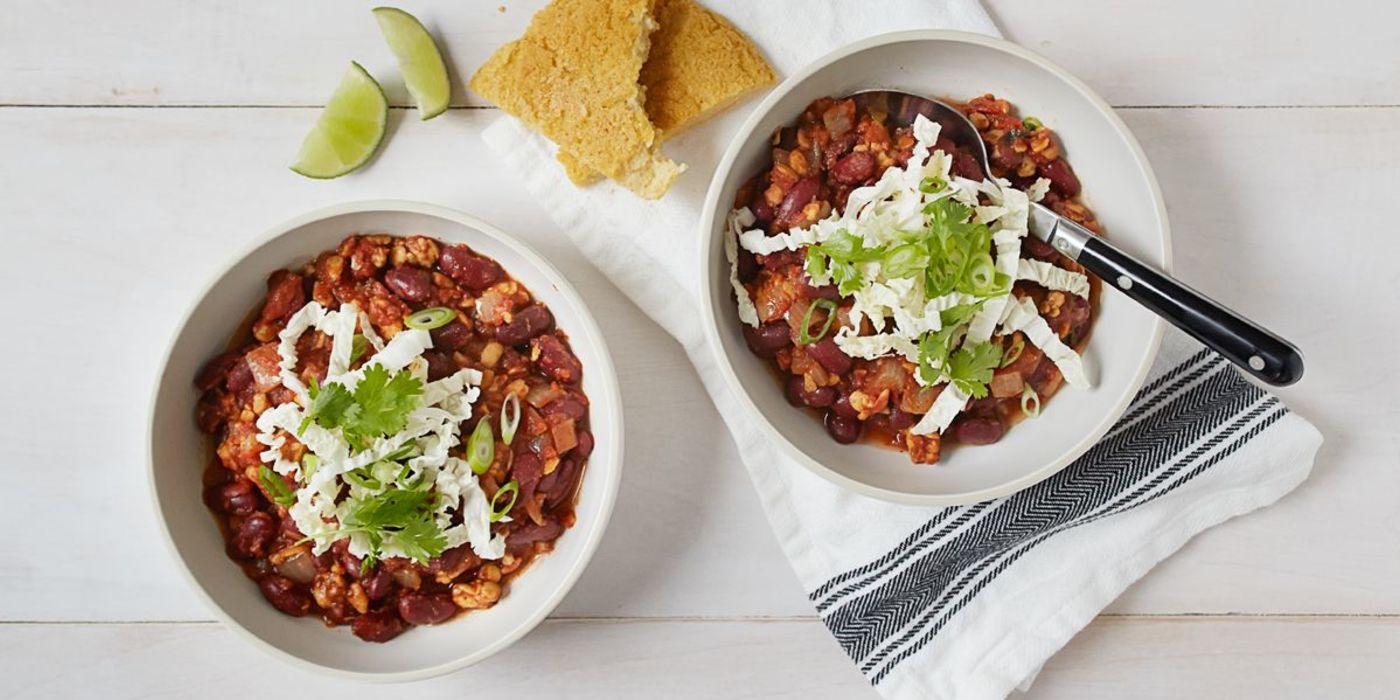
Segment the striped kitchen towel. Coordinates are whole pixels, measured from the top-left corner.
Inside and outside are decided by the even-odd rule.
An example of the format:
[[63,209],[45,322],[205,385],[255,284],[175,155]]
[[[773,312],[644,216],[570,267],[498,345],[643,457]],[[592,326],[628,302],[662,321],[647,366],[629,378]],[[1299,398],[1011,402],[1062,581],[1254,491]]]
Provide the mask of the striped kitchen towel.
[[[945,509],[892,505],[845,492],[784,457],[745,417],[747,412],[723,384],[699,329],[696,224],[713,168],[750,107],[739,107],[666,143],[667,154],[691,167],[661,202],[645,202],[608,182],[581,190],[569,184],[553,157],[554,147],[510,117],[500,117],[482,136],[511,168],[565,234],[643,310],[683,344],[734,438],[775,532],[803,586],[835,638],[881,694],[888,698],[997,698],[1026,683],[1047,659],[1131,583],[1199,531],[1274,501],[1305,479],[1322,438],[1313,427],[1180,333],[1169,331],[1151,377],[1119,424],[1098,445],[1057,475],[1025,491],[996,501]],[[828,50],[873,34],[924,26],[997,33],[976,0],[837,0],[827,3],[757,2],[746,0],[703,0],[753,36],[780,74],[789,74]]]

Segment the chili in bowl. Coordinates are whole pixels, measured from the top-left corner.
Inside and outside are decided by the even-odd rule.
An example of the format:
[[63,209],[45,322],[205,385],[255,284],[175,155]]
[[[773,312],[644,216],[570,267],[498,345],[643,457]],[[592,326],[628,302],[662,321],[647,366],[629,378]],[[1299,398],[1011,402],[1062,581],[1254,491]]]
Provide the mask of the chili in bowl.
[[[1087,87],[1044,59],[1006,41],[960,32],[922,30],[881,35],[836,51],[789,78],[766,98],[739,130],[712,181],[701,219],[702,324],[721,376],[751,420],[781,454],[838,485],[880,499],[928,506],[968,503],[1002,496],[1045,479],[1091,447],[1124,411],[1150,366],[1162,333],[1158,319],[1134,305],[1099,297],[1099,283],[1027,234],[1026,208],[1037,201],[1097,230],[1163,267],[1170,263],[1165,209],[1148,163],[1127,129]],[[960,99],[991,152],[990,174],[936,126],[848,96],[884,89]]]
[[233,629],[282,657],[323,671],[382,680],[422,678],[475,662],[511,643],[544,617],[573,583],[598,544],[615,498],[621,459],[621,416],[615,376],[595,323],[563,277],[528,249],[480,221],[450,210],[408,202],[370,202],[317,212],[280,227],[223,273],[195,305],[175,338],[152,408],[152,487],[167,535],[195,585]]

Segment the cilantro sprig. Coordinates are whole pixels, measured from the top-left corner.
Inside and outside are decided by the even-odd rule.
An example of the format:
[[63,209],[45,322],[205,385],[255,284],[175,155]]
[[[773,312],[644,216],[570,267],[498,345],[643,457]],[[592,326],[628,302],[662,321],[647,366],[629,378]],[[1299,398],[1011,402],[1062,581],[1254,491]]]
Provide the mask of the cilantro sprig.
[[346,442],[356,451],[365,450],[375,438],[396,434],[406,426],[408,416],[418,405],[424,384],[405,368],[392,375],[383,367],[377,364],[365,366],[363,377],[352,392],[340,383],[318,384],[314,379],[309,387],[310,404],[307,409],[306,417],[297,430],[300,435],[313,422],[327,429],[339,429]]
[[364,567],[370,568],[387,546],[395,548],[412,560],[425,564],[446,550],[447,538],[434,517],[437,494],[427,490],[390,489],[378,494],[367,495],[350,501],[339,528],[322,536],[331,541],[354,534],[364,534],[369,543],[371,554],[366,557]]

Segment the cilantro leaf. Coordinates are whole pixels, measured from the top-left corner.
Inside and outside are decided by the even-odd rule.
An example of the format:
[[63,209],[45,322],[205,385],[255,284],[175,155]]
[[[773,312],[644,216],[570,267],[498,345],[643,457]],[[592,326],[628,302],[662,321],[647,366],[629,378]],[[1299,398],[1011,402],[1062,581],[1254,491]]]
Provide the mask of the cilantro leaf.
[[971,348],[963,347],[949,357],[948,365],[945,371],[951,382],[964,392],[979,400],[988,394],[988,386],[1002,358],[1002,348],[996,343],[983,343]]
[[400,431],[406,426],[408,416],[418,405],[418,400],[423,390],[423,383],[407,370],[401,370],[390,377],[388,370],[376,364],[365,368],[364,377],[355,388],[354,399],[360,410],[355,414],[351,429],[363,437],[391,435]]
[[983,307],[983,301],[978,303],[959,305],[941,311],[940,316],[942,326],[941,330],[925,333],[920,339],[918,345],[920,359],[918,369],[919,375],[923,382],[931,385],[941,377],[949,363],[955,333]]
[[341,528],[327,536],[334,539],[353,533],[364,533],[371,544],[371,556],[377,560],[385,546],[393,545],[410,558],[423,564],[446,550],[447,538],[434,518],[433,509],[438,495],[429,491],[393,490],[352,500]]
[[259,480],[267,494],[278,504],[284,507],[291,507],[295,502],[295,496],[282,477],[265,465],[260,465],[258,473]]
[[408,416],[418,405],[424,386],[422,381],[414,377],[409,370],[403,369],[392,375],[383,366],[375,364],[364,367],[364,376],[352,392],[339,383],[331,383],[321,386],[313,380],[308,390],[311,401],[304,419],[297,432],[302,434],[313,421],[327,429],[339,428],[344,439],[355,451],[365,450],[375,438],[394,434],[406,427]]
[[342,384],[332,383],[321,387],[313,377],[308,390],[311,401],[306,413],[306,417],[298,428],[297,433],[302,434],[313,421],[327,428],[340,427],[352,422],[358,409],[350,392]]

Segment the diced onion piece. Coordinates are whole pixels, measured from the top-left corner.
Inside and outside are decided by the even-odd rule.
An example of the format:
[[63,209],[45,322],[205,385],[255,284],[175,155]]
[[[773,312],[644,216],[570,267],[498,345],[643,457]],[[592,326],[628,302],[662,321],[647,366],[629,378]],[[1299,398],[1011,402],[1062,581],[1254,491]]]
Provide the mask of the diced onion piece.
[[503,400],[500,421],[503,442],[509,446],[513,441],[521,418],[521,409],[519,397],[515,393],[511,393]]

